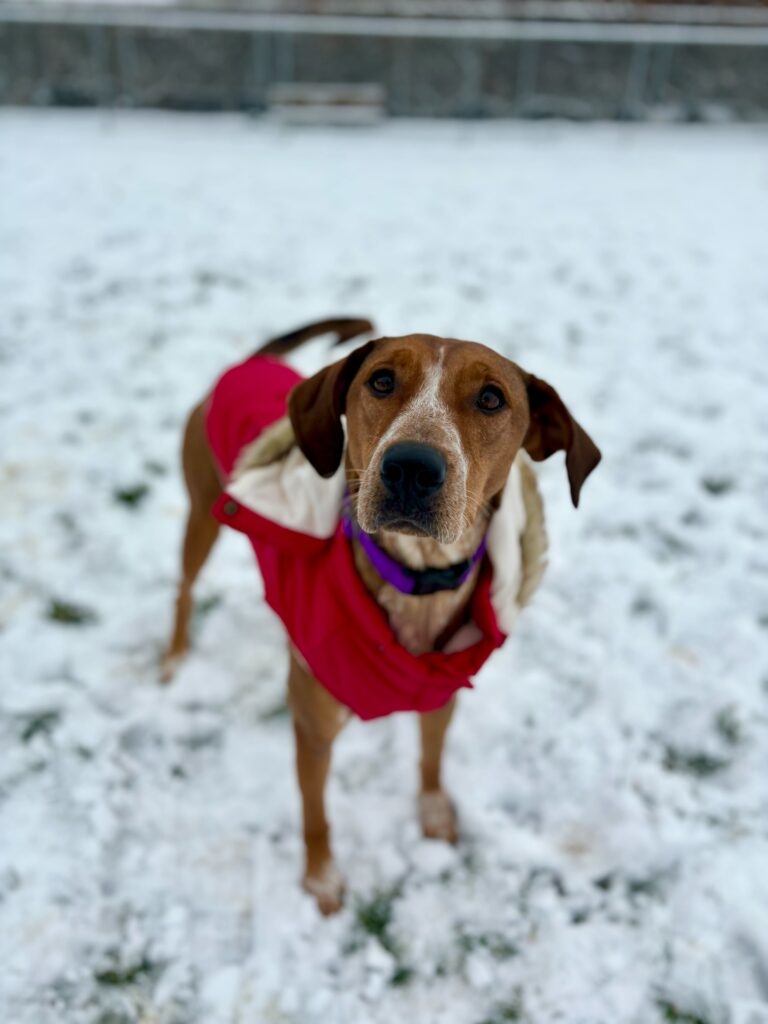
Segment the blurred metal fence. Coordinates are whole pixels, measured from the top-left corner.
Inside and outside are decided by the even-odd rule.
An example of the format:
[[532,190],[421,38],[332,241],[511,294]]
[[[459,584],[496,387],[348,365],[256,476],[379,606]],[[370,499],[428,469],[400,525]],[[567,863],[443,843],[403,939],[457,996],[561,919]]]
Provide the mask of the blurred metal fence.
[[388,113],[398,116],[627,118],[662,117],[693,120],[729,116],[748,119],[768,117],[768,27],[443,18],[281,15],[200,9],[8,3],[0,6],[0,103],[46,105],[102,105],[263,111],[276,82],[377,83],[383,86]]

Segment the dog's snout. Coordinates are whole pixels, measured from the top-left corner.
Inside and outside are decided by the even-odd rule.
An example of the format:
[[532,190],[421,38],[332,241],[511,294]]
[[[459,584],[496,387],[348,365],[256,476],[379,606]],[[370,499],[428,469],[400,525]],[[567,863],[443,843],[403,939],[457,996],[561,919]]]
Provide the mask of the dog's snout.
[[440,490],[446,478],[447,468],[445,459],[439,451],[428,445],[412,442],[402,442],[391,446],[383,456],[380,469],[380,476],[386,490],[391,496],[401,499],[412,496],[418,500],[432,496]]

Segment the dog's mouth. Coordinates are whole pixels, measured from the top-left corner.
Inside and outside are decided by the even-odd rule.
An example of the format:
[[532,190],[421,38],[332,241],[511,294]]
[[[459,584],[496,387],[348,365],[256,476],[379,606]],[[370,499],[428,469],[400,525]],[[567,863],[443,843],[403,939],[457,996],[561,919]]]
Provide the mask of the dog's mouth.
[[427,537],[435,537],[434,530],[427,528],[420,523],[410,519],[401,518],[388,521],[381,521],[376,530],[386,530],[386,531],[406,534]]
[[404,505],[392,499],[385,499],[379,503],[371,525],[375,528],[368,532],[377,532],[381,530],[441,540],[444,531],[441,527],[439,516],[434,508],[414,503]]

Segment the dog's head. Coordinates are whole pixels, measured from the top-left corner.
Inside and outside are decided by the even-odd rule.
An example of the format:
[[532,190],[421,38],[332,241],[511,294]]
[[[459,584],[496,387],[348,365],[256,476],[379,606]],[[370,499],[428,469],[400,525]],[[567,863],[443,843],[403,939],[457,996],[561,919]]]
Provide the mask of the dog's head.
[[432,537],[445,544],[457,539],[486,503],[493,503],[503,489],[513,461],[522,446],[538,462],[563,449],[573,503],[577,506],[581,487],[602,456],[593,442],[567,409],[553,387],[481,344],[443,339],[425,334],[371,341],[295,387],[289,397],[289,413],[299,447],[318,473],[327,478],[337,471],[344,453],[343,414],[347,422],[346,473],[350,491],[357,497],[357,515],[361,528],[370,534],[383,529]]

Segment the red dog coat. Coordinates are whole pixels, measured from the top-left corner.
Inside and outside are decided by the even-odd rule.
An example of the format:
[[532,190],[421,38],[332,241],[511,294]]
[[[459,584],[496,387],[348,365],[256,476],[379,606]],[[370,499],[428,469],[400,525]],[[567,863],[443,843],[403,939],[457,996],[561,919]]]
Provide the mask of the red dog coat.
[[[340,527],[341,505],[335,532],[326,538],[294,530],[256,512],[230,493],[223,493],[213,508],[217,520],[245,534],[252,543],[263,578],[266,600],[284,624],[291,641],[319,682],[339,701],[365,721],[399,711],[427,712],[443,706],[459,688],[472,686],[470,679],[505,639],[491,602],[492,572],[489,558],[485,557],[471,602],[471,615],[483,637],[465,650],[448,654],[437,652],[412,655],[398,643],[386,616],[358,575],[349,542]],[[302,378],[284,363],[260,355],[249,359],[226,372],[215,386],[207,410],[206,427],[210,446],[225,477],[229,477],[240,452],[273,422],[285,415],[287,394]]]

